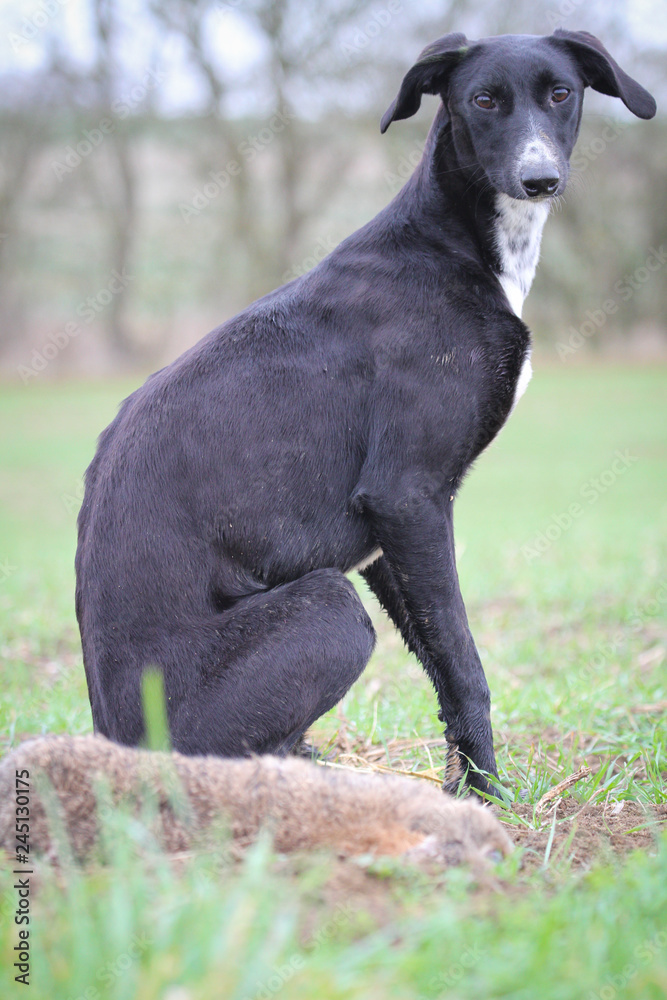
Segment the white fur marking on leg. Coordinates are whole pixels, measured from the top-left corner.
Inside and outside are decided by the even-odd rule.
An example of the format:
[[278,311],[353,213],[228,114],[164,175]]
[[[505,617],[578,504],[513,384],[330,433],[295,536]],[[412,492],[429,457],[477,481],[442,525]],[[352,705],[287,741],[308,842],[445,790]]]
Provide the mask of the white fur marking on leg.
[[369,555],[353,566],[345,572],[360,572],[376,561],[383,554],[382,549],[378,547],[372,551]]

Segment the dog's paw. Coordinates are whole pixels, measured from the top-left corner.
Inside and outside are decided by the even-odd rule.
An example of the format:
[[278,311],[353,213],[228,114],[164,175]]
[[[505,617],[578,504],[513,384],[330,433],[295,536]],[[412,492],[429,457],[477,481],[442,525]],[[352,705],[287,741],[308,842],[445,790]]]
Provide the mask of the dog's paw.
[[290,756],[295,756],[314,761],[327,759],[327,755],[323,754],[315,745],[306,740],[303,734],[294,745],[290,751]]

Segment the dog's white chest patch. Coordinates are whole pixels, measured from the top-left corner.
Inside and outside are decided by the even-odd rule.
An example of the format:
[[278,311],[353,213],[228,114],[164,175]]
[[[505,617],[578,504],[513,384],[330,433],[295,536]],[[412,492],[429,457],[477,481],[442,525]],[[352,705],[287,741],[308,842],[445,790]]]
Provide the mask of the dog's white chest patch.
[[512,405],[512,409],[515,407],[518,401],[525,392],[532,375],[532,367],[530,349],[526,355],[516,384],[514,397]]
[[500,259],[498,278],[513,311],[520,317],[524,301],[532,284],[538,262],[543,228],[549,213],[549,202],[534,202],[514,199],[500,192],[497,196],[496,205],[498,214],[495,226],[496,243]]

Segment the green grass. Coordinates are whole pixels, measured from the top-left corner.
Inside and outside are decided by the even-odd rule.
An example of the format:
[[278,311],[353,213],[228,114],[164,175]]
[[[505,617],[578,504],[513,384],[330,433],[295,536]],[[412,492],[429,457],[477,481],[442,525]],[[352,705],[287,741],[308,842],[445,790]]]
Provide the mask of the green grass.
[[[119,842],[111,867],[87,873],[42,874],[33,904],[31,997],[194,1000],[212,997],[392,997],[649,999],[667,994],[667,842],[656,834],[654,848],[593,863],[575,863],[570,818],[542,816],[533,811],[543,794],[586,762],[593,773],[566,793],[573,808],[592,803],[665,803],[667,770],[665,641],[667,517],[664,473],[667,448],[664,368],[562,367],[540,369],[509,423],[473,470],[456,504],[459,573],[471,623],[491,686],[499,770],[516,808],[505,816],[518,830],[543,831],[538,865],[522,867],[519,851],[481,886],[465,871],[430,877],[379,862],[359,867],[360,886],[330,890],[330,858],[286,862],[261,842],[242,866],[227,868],[211,859],[186,859],[175,868],[134,828]],[[95,439],[133,383],[51,383],[34,380],[25,387],[5,386],[0,394],[0,642],[2,681],[0,740],[7,750],[28,733],[90,731],[91,724],[73,608],[75,521],[82,473],[93,452]],[[441,737],[430,684],[369,599],[380,634],[379,648],[366,672],[339,707],[315,726],[316,737],[413,771],[443,765],[441,747],[393,742]],[[6,877],[1,915],[1,996],[12,987],[15,893]]]
[[[324,878],[323,870],[311,869],[290,877],[272,870],[270,854],[260,842],[241,870],[221,877],[195,861],[177,876],[156,854],[150,864],[119,852],[115,867],[86,876],[68,874],[64,889],[52,882],[43,887],[33,930],[33,983],[27,994],[42,998],[109,996],[119,1000],[196,997],[241,1000],[248,997],[331,998],[428,998],[455,997],[571,1000],[575,997],[662,999],[667,983],[665,912],[667,905],[667,843],[665,839],[654,858],[637,852],[621,869],[602,868],[549,892],[538,886],[479,902],[462,878],[443,880],[434,887],[405,879],[399,913],[388,925],[373,930],[357,898],[343,897],[326,911],[313,914],[312,897]],[[419,910],[413,901],[419,892],[426,899]],[[8,941],[3,956],[8,966],[10,950]]]

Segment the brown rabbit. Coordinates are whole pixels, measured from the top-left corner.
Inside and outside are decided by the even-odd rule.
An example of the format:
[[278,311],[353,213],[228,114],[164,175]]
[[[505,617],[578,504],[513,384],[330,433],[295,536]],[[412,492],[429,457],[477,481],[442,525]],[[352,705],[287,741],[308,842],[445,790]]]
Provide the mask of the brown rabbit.
[[235,759],[188,756],[123,747],[100,736],[44,736],[27,741],[0,762],[0,846],[13,854],[17,850],[16,831],[16,777],[30,785],[30,854],[58,858],[58,836],[52,835],[51,820],[56,797],[74,858],[84,861],[92,856],[98,840],[101,803],[126,804],[136,813],[150,799],[156,804],[150,826],[166,852],[176,852],[198,847],[208,850],[223,841],[226,830],[234,847],[242,849],[253,841],[264,826],[271,830],[276,850],[284,852],[328,847],[342,855],[404,855],[445,865],[466,862],[478,865],[511,852],[512,843],[493,813],[475,802],[455,799],[421,781],[399,776],[380,776],[320,766],[296,758],[262,757]]

